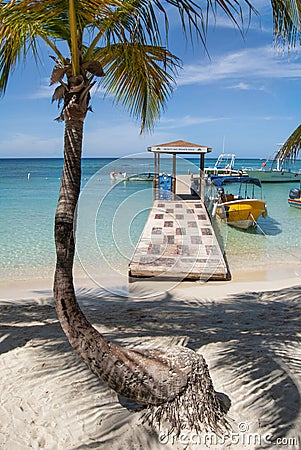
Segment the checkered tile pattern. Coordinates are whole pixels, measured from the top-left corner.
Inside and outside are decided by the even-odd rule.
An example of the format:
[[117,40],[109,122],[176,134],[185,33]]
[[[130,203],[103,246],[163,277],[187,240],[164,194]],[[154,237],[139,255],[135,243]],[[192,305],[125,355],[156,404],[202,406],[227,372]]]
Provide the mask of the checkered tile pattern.
[[215,235],[206,209],[201,201],[184,201],[155,200],[139,242],[129,266],[131,276],[143,277],[151,276],[191,278],[196,279],[204,278],[217,279],[226,279],[227,269],[224,258]]

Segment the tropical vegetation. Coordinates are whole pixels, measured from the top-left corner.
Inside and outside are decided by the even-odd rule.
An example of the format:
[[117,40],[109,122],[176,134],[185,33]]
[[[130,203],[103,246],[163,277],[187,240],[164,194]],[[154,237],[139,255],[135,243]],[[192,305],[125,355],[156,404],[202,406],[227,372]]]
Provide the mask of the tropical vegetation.
[[[274,26],[274,32],[275,42],[282,47],[287,46],[289,51],[301,43],[301,4],[299,0],[271,0],[273,12]],[[299,125],[293,132],[279,150],[275,158],[286,159],[295,159],[298,155],[301,149],[301,125]]]

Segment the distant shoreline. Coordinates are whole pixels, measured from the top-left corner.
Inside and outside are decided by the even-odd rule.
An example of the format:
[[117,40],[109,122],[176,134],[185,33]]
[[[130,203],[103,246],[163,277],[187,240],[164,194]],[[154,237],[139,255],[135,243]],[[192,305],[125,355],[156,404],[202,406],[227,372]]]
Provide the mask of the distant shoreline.
[[[134,153],[130,153],[122,155],[112,157],[112,156],[90,156],[81,157],[82,161],[87,160],[96,160],[107,159],[116,160],[128,157],[134,156],[137,154],[144,154],[146,155],[140,158],[147,158],[153,159],[153,156],[149,153],[145,152],[138,152]],[[0,156],[0,160],[62,160],[63,162],[64,158],[62,157],[10,157]],[[245,160],[266,160],[268,159],[264,156],[260,157],[236,157],[236,161]],[[207,156],[205,160],[216,160],[218,155],[214,156]],[[199,157],[189,156],[188,160],[199,160]],[[301,161],[301,158],[297,158],[296,161]],[[164,158],[164,155],[161,156]]]

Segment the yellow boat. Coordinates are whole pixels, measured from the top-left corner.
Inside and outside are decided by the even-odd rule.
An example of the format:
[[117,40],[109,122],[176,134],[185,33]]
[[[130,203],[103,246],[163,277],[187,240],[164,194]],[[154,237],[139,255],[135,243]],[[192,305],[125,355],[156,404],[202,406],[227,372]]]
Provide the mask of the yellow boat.
[[[262,190],[260,181],[258,179],[250,177],[224,177],[219,176],[211,178],[211,182],[217,187],[217,195],[212,214],[214,216],[219,220],[237,228],[248,229],[249,227],[257,225],[257,221],[260,216],[267,217],[267,212],[266,203],[262,198]],[[231,193],[228,193],[229,189],[231,189]],[[260,194],[258,198],[256,194]]]

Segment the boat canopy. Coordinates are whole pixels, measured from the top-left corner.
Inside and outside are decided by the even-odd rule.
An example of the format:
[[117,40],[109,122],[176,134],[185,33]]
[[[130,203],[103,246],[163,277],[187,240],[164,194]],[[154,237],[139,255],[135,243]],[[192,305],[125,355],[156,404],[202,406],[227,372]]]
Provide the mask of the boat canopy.
[[213,184],[219,187],[220,187],[226,184],[234,183],[238,183],[251,184],[261,187],[261,183],[259,179],[251,177],[243,176],[211,176],[210,178]]

